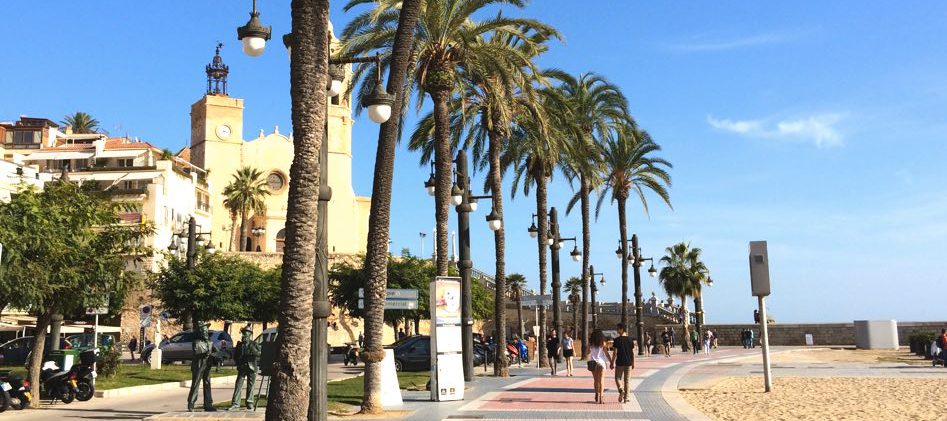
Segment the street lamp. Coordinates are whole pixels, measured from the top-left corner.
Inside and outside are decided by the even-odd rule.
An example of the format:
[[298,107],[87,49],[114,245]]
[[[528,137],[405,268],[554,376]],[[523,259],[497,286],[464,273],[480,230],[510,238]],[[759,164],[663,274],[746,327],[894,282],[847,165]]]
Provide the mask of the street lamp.
[[[639,344],[643,344],[644,328],[644,323],[642,319],[643,307],[641,288],[641,282],[640,269],[644,261],[651,261],[651,266],[648,271],[650,277],[655,277],[657,272],[654,266],[654,259],[649,257],[648,258],[642,257],[641,249],[638,244],[638,239],[637,234],[633,234],[631,239],[632,247],[632,251],[628,258],[634,269],[635,295],[635,309],[637,336]],[[638,354],[644,356],[644,347],[639,345]]]
[[532,238],[536,238],[538,235],[538,228],[536,224],[536,220],[537,216],[538,215],[534,214],[532,216],[532,221],[531,225],[528,229],[529,236]]
[[[562,338],[560,307],[560,294],[561,286],[560,277],[559,250],[566,241],[571,241],[576,243],[576,248],[571,252],[574,261],[578,261],[581,254],[577,248],[577,242],[575,237],[567,238],[562,238],[558,222],[558,215],[555,207],[551,207],[549,213],[549,224],[551,237],[546,241],[551,250],[552,281],[553,305],[553,327],[557,334],[557,338]],[[556,357],[558,362],[561,356],[561,346]]]
[[[600,280],[601,285],[604,287],[605,283],[604,273],[594,273],[594,266],[590,266],[590,278],[591,296],[591,300],[592,324],[593,330],[597,328],[597,312],[596,295],[598,288],[595,282],[595,276],[597,275],[601,277]],[[583,348],[587,345],[583,344]]]
[[431,171],[429,179],[423,184],[428,194],[432,197],[435,195],[436,188],[435,173],[434,162],[432,159],[431,164]]
[[243,49],[244,53],[252,57],[258,57],[264,53],[266,41],[271,38],[271,27],[261,25],[259,18],[259,13],[256,7],[256,0],[253,0],[252,10],[250,14],[250,18],[246,25],[237,28],[238,40],[242,40]]

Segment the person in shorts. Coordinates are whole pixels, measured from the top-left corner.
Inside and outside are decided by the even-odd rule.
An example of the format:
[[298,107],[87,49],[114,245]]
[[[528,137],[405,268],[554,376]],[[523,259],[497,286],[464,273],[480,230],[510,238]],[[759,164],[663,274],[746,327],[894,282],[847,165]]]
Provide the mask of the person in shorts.
[[633,369],[635,364],[634,345],[631,339],[627,334],[626,327],[622,322],[617,325],[618,337],[613,340],[612,347],[614,351],[611,356],[611,365],[614,366],[615,380],[619,394],[618,401],[621,403],[629,403],[628,395],[630,391],[631,370]]

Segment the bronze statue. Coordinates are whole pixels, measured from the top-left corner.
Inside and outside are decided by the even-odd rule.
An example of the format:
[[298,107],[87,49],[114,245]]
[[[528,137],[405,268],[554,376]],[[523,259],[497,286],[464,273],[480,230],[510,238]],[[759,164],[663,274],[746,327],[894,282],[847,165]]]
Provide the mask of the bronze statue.
[[213,404],[213,399],[210,385],[210,370],[216,355],[213,351],[213,345],[209,338],[209,323],[201,323],[199,326],[192,344],[193,356],[191,360],[192,383],[188,397],[188,411],[193,412],[197,398],[199,385],[203,383],[204,411],[209,412],[216,411]]
[[252,394],[256,379],[256,374],[261,353],[261,345],[252,339],[252,335],[253,331],[251,326],[248,325],[241,329],[242,336],[241,341],[235,348],[234,353],[234,359],[237,366],[238,373],[230,409],[231,411],[239,409],[241,391],[245,377],[247,383],[246,398],[246,407],[249,411],[254,409],[255,403]]

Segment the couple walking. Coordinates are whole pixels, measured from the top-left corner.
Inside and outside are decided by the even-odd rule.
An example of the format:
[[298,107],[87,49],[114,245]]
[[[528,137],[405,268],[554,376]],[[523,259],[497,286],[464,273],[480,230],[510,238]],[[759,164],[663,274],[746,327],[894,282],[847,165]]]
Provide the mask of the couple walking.
[[[546,345],[547,355],[552,376],[556,376],[558,371],[558,362],[560,347],[560,342],[557,336],[555,329],[550,330],[549,336],[546,341]],[[565,359],[567,376],[573,376],[574,341],[570,330],[565,330],[561,344],[562,357]]]
[[619,403],[625,403],[629,402],[631,372],[635,365],[635,358],[634,353],[635,345],[628,335],[624,323],[618,323],[617,330],[619,336],[612,341],[612,353],[608,348],[606,338],[601,330],[595,330],[590,339],[588,368],[593,374],[595,397],[596,403],[604,404],[604,387],[603,380],[604,372],[606,365],[610,369],[614,369],[616,385],[619,393]]

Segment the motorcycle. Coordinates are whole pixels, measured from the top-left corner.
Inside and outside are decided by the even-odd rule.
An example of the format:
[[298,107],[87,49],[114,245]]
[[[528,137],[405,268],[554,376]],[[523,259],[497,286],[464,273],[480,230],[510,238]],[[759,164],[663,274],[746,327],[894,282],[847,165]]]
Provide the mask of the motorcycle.
[[61,370],[55,362],[51,361],[47,361],[43,365],[40,378],[41,382],[41,397],[44,396],[50,398],[52,403],[57,399],[66,404],[70,403],[76,398],[77,390],[77,378],[76,374],[69,371]]
[[94,382],[97,375],[95,371],[94,366],[98,356],[99,351],[97,348],[84,351],[79,354],[79,363],[72,366],[69,372],[69,378],[76,380],[76,400],[81,401],[87,401],[93,398],[95,391]]
[[8,370],[5,372],[0,372],[0,388],[3,392],[0,396],[4,401],[0,406],[0,413],[8,407],[18,410],[26,408],[32,399],[32,397],[29,386],[29,381],[19,376],[11,374]]
[[346,350],[344,356],[344,365],[347,366],[351,363],[354,367],[358,364],[359,348],[351,343],[347,343]]

